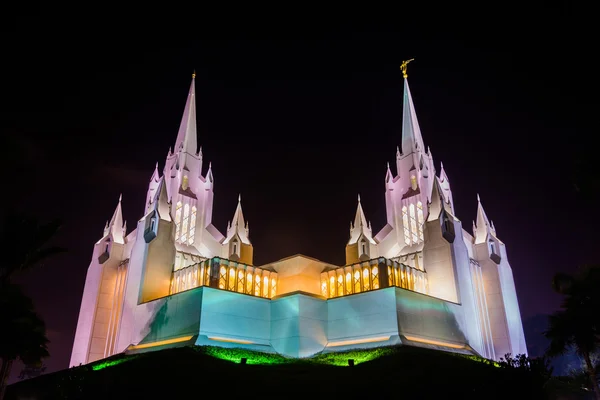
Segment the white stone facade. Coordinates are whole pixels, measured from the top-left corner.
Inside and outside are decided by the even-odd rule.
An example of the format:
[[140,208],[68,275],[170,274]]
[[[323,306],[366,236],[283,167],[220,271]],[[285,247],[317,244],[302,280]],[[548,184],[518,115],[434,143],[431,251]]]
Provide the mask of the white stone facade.
[[191,85],[174,149],[169,149],[162,175],[157,167],[151,177],[145,204],[145,214],[127,235],[120,202],[94,248],[85,284],[70,365],[85,364],[120,352],[180,343],[244,346],[301,358],[319,352],[399,343],[475,353],[495,360],[507,353],[520,354],[527,353],[513,277],[504,243],[499,240],[493,224],[489,221],[479,200],[473,235],[466,232],[455,214],[449,179],[443,167],[437,176],[431,151],[425,148],[409,87],[405,78],[402,139],[396,155],[396,176],[388,166],[385,181],[386,224],[375,236],[359,201],[355,220],[351,223],[346,266],[334,266],[301,255],[259,267],[253,267],[249,229],[239,204],[224,236],[212,224],[213,190],[214,180],[210,164],[203,175],[203,153],[197,146],[194,81]]

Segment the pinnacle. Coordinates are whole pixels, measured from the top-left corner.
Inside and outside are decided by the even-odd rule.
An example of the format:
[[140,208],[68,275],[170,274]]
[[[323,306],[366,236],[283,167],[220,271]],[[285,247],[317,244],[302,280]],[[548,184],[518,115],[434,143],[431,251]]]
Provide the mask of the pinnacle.
[[360,194],[358,194],[358,202],[360,202],[361,201]]
[[122,200],[122,192],[119,197],[119,202],[123,201]]
[[241,202],[241,194],[239,194],[238,197],[238,202]]
[[480,204],[481,201],[480,196],[477,192],[477,200]]

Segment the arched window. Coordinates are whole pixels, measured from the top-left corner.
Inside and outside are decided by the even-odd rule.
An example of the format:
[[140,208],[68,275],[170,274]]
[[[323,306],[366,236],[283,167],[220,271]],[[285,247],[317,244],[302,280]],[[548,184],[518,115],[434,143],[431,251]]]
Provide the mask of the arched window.
[[193,207],[192,205],[190,218],[189,231],[188,244],[191,245],[194,243],[195,237],[196,218],[197,214],[197,209],[194,205]]
[[410,236],[410,230],[408,217],[407,208],[408,207],[404,206],[402,208],[402,216],[404,231],[404,240],[407,245],[410,245],[411,241]]
[[150,224],[150,230],[154,232],[155,224],[156,221],[154,217],[152,219],[151,217]]
[[410,227],[412,234],[411,239],[412,237],[412,243],[418,243],[419,239],[418,238],[418,233],[416,217],[415,208],[414,204],[410,204],[409,208],[410,216]]
[[111,240],[109,237],[106,242],[105,251],[105,252],[109,252],[109,248],[111,241]]
[[176,205],[175,220],[176,227],[175,240],[179,240],[181,233],[181,214],[182,204],[180,200]]
[[189,218],[189,214],[190,208],[188,204],[185,204],[183,208],[182,228],[181,231],[181,242],[186,243],[187,241],[188,236]]
[[417,202],[417,212],[418,232],[418,236],[420,241],[424,241],[423,227],[424,229],[424,221],[423,206],[421,201]]

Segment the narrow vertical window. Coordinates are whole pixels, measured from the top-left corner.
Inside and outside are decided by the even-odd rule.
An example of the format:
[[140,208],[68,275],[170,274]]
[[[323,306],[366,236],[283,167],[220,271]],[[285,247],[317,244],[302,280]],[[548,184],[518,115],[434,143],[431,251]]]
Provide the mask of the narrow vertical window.
[[343,274],[339,274],[337,277],[337,295],[339,296],[343,296],[344,294],[344,293]]
[[335,278],[334,276],[330,276],[329,281],[329,288],[330,296],[328,297],[332,298],[336,296],[336,285]]
[[269,280],[268,276],[264,276],[263,278],[262,295],[267,298],[269,297]]
[[360,293],[361,291],[361,283],[360,281],[361,275],[359,270],[355,270],[353,278],[354,288],[354,293]]
[[322,275],[321,278],[321,293],[323,297],[327,298],[328,296],[327,279],[325,275]]
[[181,242],[186,243],[187,241],[189,217],[189,212],[190,208],[188,204],[185,204],[183,208],[182,228],[181,231]]
[[238,292],[240,293],[244,293],[245,282],[244,281],[244,272],[241,268],[238,272],[237,289]]
[[273,277],[272,279],[271,277],[271,286],[270,297],[272,298],[276,296],[276,289],[277,279]]
[[230,267],[229,270],[229,274],[227,290],[231,291],[235,291],[236,285],[236,272],[234,267]]
[[219,287],[221,289],[226,289],[227,271],[227,269],[223,266],[220,267]]
[[411,241],[410,236],[410,232],[407,208],[408,207],[404,206],[402,208],[402,215],[404,231],[404,238],[406,245],[410,245]]
[[180,227],[181,229],[181,220],[182,204],[180,200],[176,205],[175,219],[176,229],[175,240],[179,240],[181,232]]
[[347,272],[345,276],[345,280],[346,294],[352,294],[353,292],[352,278],[352,274],[349,272]]
[[370,272],[368,267],[365,267],[363,271],[363,285],[364,291],[368,291],[371,290],[370,279]]
[[190,220],[189,231],[188,244],[191,245],[194,243],[195,237],[196,220],[197,212],[197,208],[194,206],[192,206],[191,211]]
[[417,224],[414,204],[410,204],[409,208],[410,214],[410,224],[412,236],[412,240],[413,244],[419,242],[418,237],[417,228]]
[[421,202],[419,201],[417,204],[417,212],[418,232],[418,236],[421,242],[424,240],[423,227],[424,229],[424,220],[423,207]]
[[246,294],[252,294],[253,282],[253,277],[252,273],[248,272],[246,276]]
[[260,297],[260,293],[261,293],[260,289],[261,283],[261,279],[260,272],[256,272],[255,279],[255,291],[254,295]]
[[371,275],[372,285],[373,289],[379,289],[379,279],[378,268],[377,266],[373,266],[371,270]]

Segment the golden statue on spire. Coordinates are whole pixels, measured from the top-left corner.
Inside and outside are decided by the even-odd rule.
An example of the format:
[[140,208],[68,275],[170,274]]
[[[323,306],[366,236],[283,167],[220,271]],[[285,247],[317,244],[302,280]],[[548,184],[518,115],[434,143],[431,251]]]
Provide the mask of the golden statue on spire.
[[192,78],[195,79],[196,75],[195,68],[193,71]]
[[403,77],[404,78],[406,79],[407,77],[407,67],[408,63],[409,63],[414,60],[414,59],[415,58],[403,61],[401,65],[400,66],[400,70],[402,71]]

